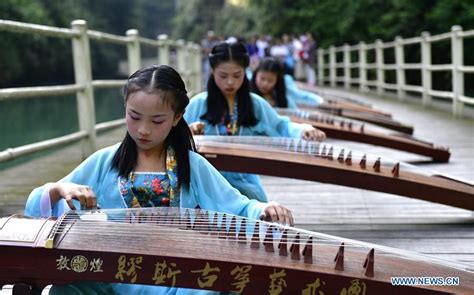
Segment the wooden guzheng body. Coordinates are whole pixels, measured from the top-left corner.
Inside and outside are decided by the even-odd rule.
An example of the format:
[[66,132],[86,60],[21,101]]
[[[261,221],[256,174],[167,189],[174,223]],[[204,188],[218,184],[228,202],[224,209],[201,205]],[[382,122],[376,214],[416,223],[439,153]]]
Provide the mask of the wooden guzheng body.
[[310,112],[317,111],[350,119],[354,119],[360,121],[362,121],[390,129],[408,134],[413,134],[414,130],[413,126],[409,125],[393,119],[389,114],[381,113],[371,111],[364,109],[356,108],[339,103],[324,103],[316,107],[311,107],[307,105],[302,104],[298,104],[298,108],[302,110]]
[[397,134],[389,134],[368,128],[363,124],[339,118],[335,116],[328,115],[315,112],[309,112],[297,110],[281,109],[277,109],[278,113],[290,117],[291,121],[298,123],[307,123],[325,132],[328,137],[371,144],[399,150],[430,157],[435,161],[442,162],[448,162],[450,157],[450,153],[448,148],[440,146],[424,141],[403,133]]
[[[323,94],[324,102],[316,107],[303,104],[298,104],[298,108],[308,111],[312,111],[317,110],[334,115],[341,116],[347,118],[363,121],[408,134],[413,134],[413,126],[402,123],[393,119],[391,114],[383,111],[372,108],[370,105],[353,99],[337,97],[332,95]],[[314,92],[314,89],[313,89],[300,85],[308,91]]]
[[[197,209],[161,208],[141,208],[116,210],[68,212],[57,220],[49,219],[33,219],[16,216],[0,219],[0,284],[24,284],[38,288],[51,284],[66,284],[77,281],[91,281],[142,284],[226,291],[247,294],[443,294],[451,293],[470,294],[474,292],[474,276],[468,265],[450,261],[443,261],[413,253],[330,236],[261,221],[251,220],[232,215]],[[393,286],[390,277],[428,277],[451,278],[459,285],[447,286]]]
[[284,138],[232,136],[195,136],[198,151],[219,170],[259,174],[308,180],[348,186],[415,198],[449,205],[474,211],[474,184],[444,175],[432,173],[411,165],[327,144]]

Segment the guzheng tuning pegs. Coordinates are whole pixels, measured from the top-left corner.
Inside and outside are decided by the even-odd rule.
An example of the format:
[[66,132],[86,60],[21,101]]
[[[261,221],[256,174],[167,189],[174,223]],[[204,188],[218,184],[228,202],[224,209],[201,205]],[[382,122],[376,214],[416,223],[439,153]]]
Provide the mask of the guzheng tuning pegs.
[[291,257],[292,260],[300,260],[300,237],[298,232],[295,237],[295,239],[293,243],[290,247]]
[[282,235],[282,237],[278,246],[279,250],[279,255],[282,256],[288,256],[287,243],[287,234],[288,230],[286,229],[285,229]]
[[218,235],[219,231],[218,226],[218,214],[213,212],[212,219],[210,226],[210,234],[213,235]]
[[242,219],[241,223],[240,224],[240,228],[238,236],[238,242],[242,244],[246,244],[246,222],[245,220],[247,219]]
[[350,150],[345,160],[346,165],[350,165],[348,166],[352,165],[352,153]]
[[339,162],[342,163],[344,162],[344,155],[345,157],[344,149],[341,149],[341,150],[337,159],[338,159]]
[[363,266],[365,270],[365,275],[370,277],[374,277],[374,248],[372,248],[369,252]]
[[363,169],[367,168],[366,167],[366,155],[365,153],[361,159],[360,163],[360,167]]
[[236,240],[236,216],[233,216],[231,220],[231,221],[228,233],[228,238],[231,240]]
[[395,164],[392,170],[392,175],[395,177],[399,177],[400,163],[396,163],[398,164]]
[[267,229],[263,244],[266,252],[274,252],[273,237],[273,227],[270,225]]
[[332,160],[333,160],[333,149],[332,145],[329,149],[328,153],[327,154],[327,159]]
[[260,247],[260,243],[259,230],[260,232],[259,226],[259,222],[256,222],[254,229],[253,235],[251,240],[251,244],[250,247],[256,249]]
[[381,160],[380,156],[378,159],[377,157],[377,159],[373,166],[375,172],[380,172]]
[[222,217],[221,224],[218,235],[219,238],[227,238],[227,220],[225,212]]
[[302,254],[304,258],[304,262],[310,264],[314,263],[313,262],[313,257],[312,252],[313,254],[313,249],[312,236],[310,236],[303,250]]
[[338,250],[338,252],[334,260],[335,260],[335,269],[341,271],[345,270],[344,269],[344,242],[342,242]]
[[321,152],[321,156],[322,158],[326,158],[326,144],[323,144],[323,146]]

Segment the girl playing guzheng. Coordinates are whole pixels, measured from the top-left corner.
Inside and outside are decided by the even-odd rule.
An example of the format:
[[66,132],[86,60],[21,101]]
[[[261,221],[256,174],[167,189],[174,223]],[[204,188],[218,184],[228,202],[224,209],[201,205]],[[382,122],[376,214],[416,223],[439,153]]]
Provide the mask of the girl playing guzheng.
[[[186,120],[190,125],[193,134],[218,135],[262,135],[280,137],[302,138],[308,140],[322,140],[326,137],[323,132],[309,125],[292,123],[287,117],[279,116],[266,100],[250,91],[249,82],[245,74],[245,70],[249,64],[249,57],[243,44],[222,42],[214,46],[209,56],[209,62],[212,69],[212,73],[209,78],[207,87],[208,91],[199,94],[192,98],[184,116]],[[229,172],[221,172],[228,181],[242,193],[250,198],[265,202],[267,198],[258,175]]]
[[274,107],[283,108],[296,109],[298,103],[299,103],[309,106],[317,106],[323,103],[323,99],[319,96],[311,92],[299,89],[296,84],[292,76],[285,74],[284,65],[274,57],[268,57],[261,60],[258,66],[253,73],[250,83],[251,91],[263,97]]
[[[231,186],[205,159],[195,152],[193,137],[182,115],[189,101],[183,81],[178,73],[170,67],[161,65],[144,68],[131,75],[125,87],[125,105],[127,133],[122,142],[98,151],[89,157],[68,175],[56,183],[50,183],[33,190],[26,204],[25,215],[39,217],[58,216],[69,209],[94,208],[99,204],[102,209],[166,206],[189,208],[199,207],[203,209],[230,213],[256,219],[261,218],[277,222],[293,224],[293,219],[290,211],[277,203],[267,204],[248,199]],[[153,286],[126,284],[113,284],[80,282],[64,286],[53,286],[49,294],[198,294],[205,291],[193,291]]]

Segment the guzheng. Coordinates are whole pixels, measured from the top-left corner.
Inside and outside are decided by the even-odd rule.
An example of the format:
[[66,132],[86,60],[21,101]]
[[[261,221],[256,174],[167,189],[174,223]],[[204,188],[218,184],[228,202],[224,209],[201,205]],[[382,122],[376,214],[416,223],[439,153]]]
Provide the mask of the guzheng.
[[[61,285],[80,281],[140,284],[233,292],[244,294],[448,294],[474,294],[474,274],[469,265],[451,261],[441,260],[419,254],[327,235],[263,221],[252,220],[237,216],[198,209],[162,208],[141,208],[97,211],[71,211],[56,219],[37,219],[15,216],[0,219],[0,284],[28,285],[40,289],[49,284]],[[397,278],[414,278],[419,285],[397,285]]]
[[209,162],[219,170],[268,175],[329,183],[400,195],[453,206],[470,210],[474,210],[474,185],[466,180],[456,178],[422,169],[416,166],[337,146],[324,143],[306,141],[298,139],[261,137],[231,136],[194,136],[199,153],[206,157]]
[[304,123],[309,124],[325,132],[328,137],[333,138],[346,140],[365,143],[399,150],[429,157],[438,162],[448,162],[450,157],[450,152],[448,148],[441,146],[419,139],[407,134],[389,134],[375,130],[371,130],[364,125],[354,121],[347,120],[334,116],[322,114],[315,112],[307,112],[299,110],[277,109],[279,114],[290,117],[291,121],[298,123]]
[[[324,103],[319,105],[316,107],[304,104],[298,104],[298,107],[303,110],[310,111],[319,110],[319,111],[347,118],[363,121],[390,129],[409,134],[413,134],[413,126],[405,124],[393,119],[390,113],[375,109],[370,105],[355,99],[339,97],[325,93],[317,93],[324,97]],[[311,92],[317,92],[313,87],[309,87],[301,83],[300,83],[299,87]]]
[[303,104],[298,104],[298,108],[304,111],[313,112],[319,112],[342,117],[355,120],[362,121],[383,127],[389,129],[412,135],[414,131],[414,126],[403,123],[392,118],[388,115],[375,112],[369,112],[355,108],[342,107],[340,103],[330,103],[328,102],[315,107]]

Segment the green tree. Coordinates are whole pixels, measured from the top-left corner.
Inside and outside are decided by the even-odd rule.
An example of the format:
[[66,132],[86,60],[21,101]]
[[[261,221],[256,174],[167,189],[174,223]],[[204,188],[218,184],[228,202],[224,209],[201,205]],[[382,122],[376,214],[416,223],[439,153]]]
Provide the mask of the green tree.
[[214,30],[218,32],[220,28],[217,28],[215,23],[216,15],[220,14],[225,4],[225,0],[211,0],[207,1],[193,0],[178,1],[177,13],[178,12],[173,20],[173,26],[172,37],[179,39],[181,38],[190,41],[199,42],[206,34],[207,30]]
[[[175,12],[175,0],[156,1],[152,0],[103,0],[99,1],[91,0],[1,0],[0,5],[0,19],[60,27],[69,28],[72,20],[79,19],[87,20],[89,29],[101,31],[120,35],[124,35],[126,30],[134,28],[139,30],[141,36],[153,38],[162,33],[170,33],[170,21]],[[63,83],[70,83],[74,82],[71,46],[70,40],[44,37],[36,34],[19,34],[0,31],[0,52],[2,56],[0,60],[0,87],[47,85]],[[111,45],[91,41],[91,49],[93,74],[94,78],[116,77],[118,59],[126,59],[126,51],[123,46]]]

